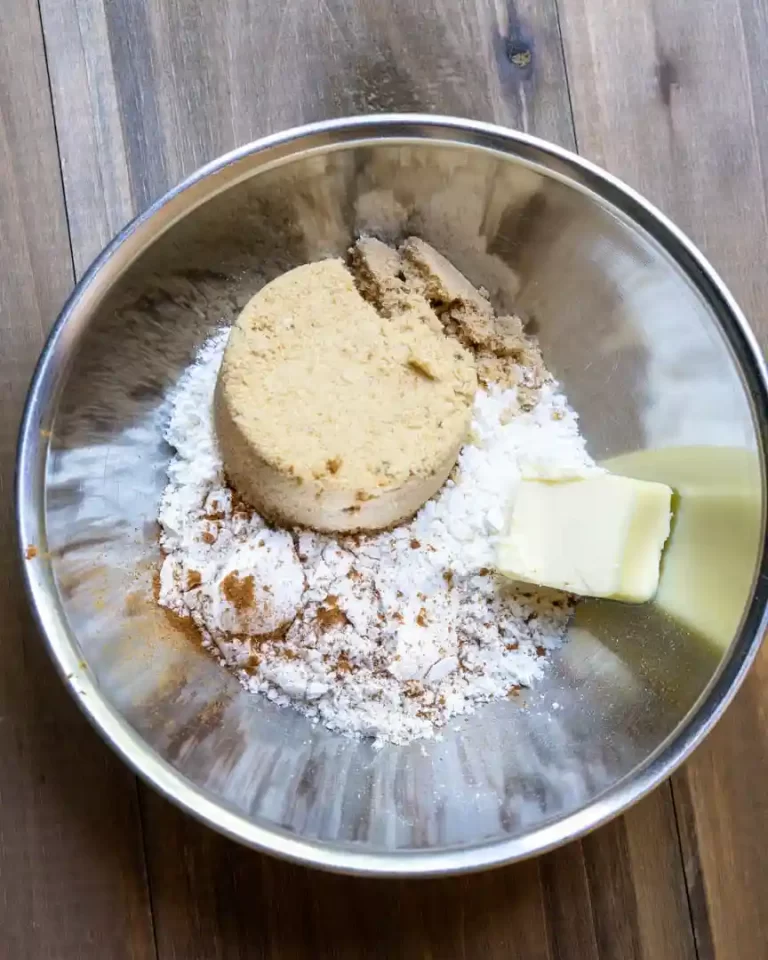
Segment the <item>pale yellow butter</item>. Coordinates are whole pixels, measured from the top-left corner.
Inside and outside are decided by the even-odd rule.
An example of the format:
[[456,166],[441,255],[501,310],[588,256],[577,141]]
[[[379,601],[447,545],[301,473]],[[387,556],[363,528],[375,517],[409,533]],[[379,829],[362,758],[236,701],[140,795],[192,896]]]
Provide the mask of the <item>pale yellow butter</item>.
[[642,603],[652,598],[658,586],[661,553],[670,531],[672,490],[667,485],[603,473],[588,478],[563,481],[522,480],[516,493],[506,535],[500,539],[497,550],[497,567],[508,578],[569,591],[579,595],[608,598],[634,603]]

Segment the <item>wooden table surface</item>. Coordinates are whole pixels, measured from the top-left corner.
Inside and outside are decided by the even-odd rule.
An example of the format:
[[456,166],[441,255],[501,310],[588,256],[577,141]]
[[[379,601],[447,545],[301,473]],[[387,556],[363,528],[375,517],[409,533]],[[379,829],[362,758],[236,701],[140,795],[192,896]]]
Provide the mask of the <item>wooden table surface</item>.
[[10,960],[304,958],[521,958],[525,960],[754,960],[768,956],[768,647],[717,729],[680,772],[625,816],[572,845],[531,862],[468,878],[415,882],[370,881],[330,876],[290,866],[239,848],[182,815],[135,779],[88,727],[54,675],[28,613],[13,549],[11,494],[16,429],[28,379],[44,337],[71,286],[102,246],[130,217],[199,165],[242,142],[305,121],[378,110],[432,111],[493,120],[572,147],[621,176],[668,212],[703,248],[731,285],[765,343],[768,339],[767,209],[768,123],[768,5],[762,0],[310,0],[0,0],[0,522],[4,534],[0,565],[0,957]]

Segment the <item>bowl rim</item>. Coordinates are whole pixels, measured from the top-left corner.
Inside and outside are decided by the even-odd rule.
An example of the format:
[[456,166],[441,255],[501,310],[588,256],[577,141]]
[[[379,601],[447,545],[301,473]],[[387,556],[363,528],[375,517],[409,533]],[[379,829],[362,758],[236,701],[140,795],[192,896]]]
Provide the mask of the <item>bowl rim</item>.
[[[31,380],[20,428],[16,465],[15,505],[18,549],[27,595],[50,655],[67,688],[96,731],[140,777],[177,806],[215,830],[254,849],[306,865],[344,873],[381,876],[433,876],[477,871],[539,855],[587,833],[628,809],[673,773],[709,732],[734,697],[759,649],[768,621],[768,549],[765,514],[768,437],[768,371],[756,339],[731,293],[702,253],[664,214],[622,181],[570,151],[530,135],[489,123],[448,116],[394,113],[335,119],[300,126],[250,142],[199,168],[147,208],[121,230],[89,267],[70,295],[48,337]],[[356,143],[396,143],[409,140],[478,147],[532,162],[545,156],[551,176],[558,167],[572,184],[580,184],[644,229],[688,276],[710,306],[730,347],[750,398],[760,452],[763,502],[761,555],[750,600],[737,633],[712,680],[677,727],[642,764],[583,807],[519,835],[469,846],[434,850],[370,851],[362,847],[301,838],[284,829],[260,823],[191,783],[153,750],[100,692],[97,680],[83,661],[77,641],[66,629],[45,551],[40,549],[34,563],[26,557],[26,544],[45,544],[44,487],[50,405],[73,345],[69,329],[87,321],[89,298],[101,299],[101,275],[133,246],[137,257],[156,237],[141,245],[141,230],[200,184],[260,154],[264,157],[251,174],[318,149],[333,149]],[[190,213],[196,203],[178,215]]]

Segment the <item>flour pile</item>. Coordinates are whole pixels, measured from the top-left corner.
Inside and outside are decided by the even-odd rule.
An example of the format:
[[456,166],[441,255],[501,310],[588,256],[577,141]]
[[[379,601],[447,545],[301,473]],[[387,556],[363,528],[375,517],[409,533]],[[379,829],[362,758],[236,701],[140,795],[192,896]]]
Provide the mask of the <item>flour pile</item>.
[[206,342],[174,392],[166,439],[176,450],[159,514],[165,558],[161,570],[159,602],[198,625],[205,645],[215,650],[249,690],[260,692],[281,706],[290,704],[336,731],[399,743],[434,735],[450,717],[471,712],[477,703],[511,695],[541,675],[543,657],[561,643],[573,608],[568,595],[505,581],[492,573],[495,541],[516,483],[524,476],[584,476],[596,469],[579,434],[576,417],[553,385],[545,384],[532,411],[520,410],[514,388],[478,390],[474,404],[471,442],[463,448],[453,478],[408,524],[374,536],[330,537],[309,532],[276,530],[238,500],[227,486],[214,432],[213,394],[228,331],[224,329]]

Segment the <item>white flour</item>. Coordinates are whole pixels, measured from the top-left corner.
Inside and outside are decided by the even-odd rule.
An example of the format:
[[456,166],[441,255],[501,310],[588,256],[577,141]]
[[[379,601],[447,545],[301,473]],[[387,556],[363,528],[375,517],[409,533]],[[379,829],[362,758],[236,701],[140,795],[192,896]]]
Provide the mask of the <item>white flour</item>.
[[512,694],[541,675],[543,655],[561,643],[573,607],[567,595],[504,581],[493,574],[494,539],[503,526],[505,508],[521,476],[581,476],[595,469],[578,432],[576,417],[553,387],[545,386],[533,412],[518,413],[514,390],[477,392],[471,442],[462,450],[454,479],[406,525],[376,536],[341,538],[271,529],[257,514],[236,504],[225,482],[213,428],[213,393],[228,330],[210,338],[175,390],[167,440],[176,449],[159,515],[165,559],[161,572],[160,603],[197,623],[207,646],[214,645],[246,686],[281,705],[290,704],[337,731],[401,743],[432,735],[451,716],[471,712],[476,703]]

